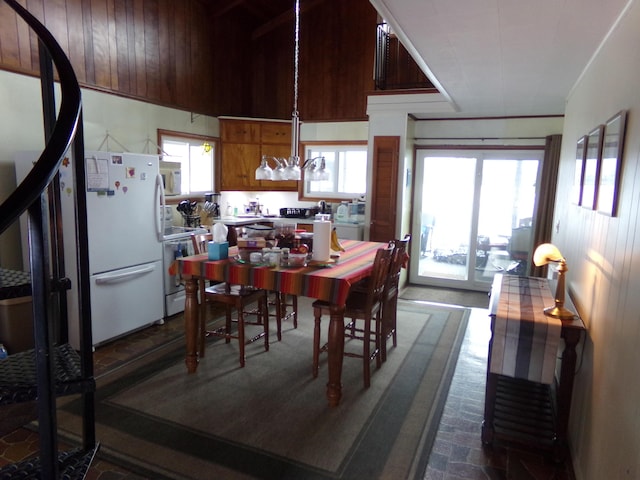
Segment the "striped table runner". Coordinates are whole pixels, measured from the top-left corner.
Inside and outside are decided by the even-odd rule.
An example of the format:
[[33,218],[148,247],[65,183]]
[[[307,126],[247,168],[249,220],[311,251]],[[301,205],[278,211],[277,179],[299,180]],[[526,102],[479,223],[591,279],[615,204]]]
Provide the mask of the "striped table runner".
[[[217,261],[207,261],[207,254],[179,258],[179,267],[181,275],[193,275],[212,280],[225,281],[233,284],[250,285],[258,288],[324,300],[342,306],[345,302],[352,284],[370,275],[377,250],[386,247],[385,243],[348,240],[340,240],[345,250],[337,263],[327,268],[309,267],[287,268],[248,265],[240,263],[231,258]],[[234,253],[230,250],[230,256]]]
[[558,346],[561,332],[561,320],[546,316],[543,309],[554,305],[554,298],[549,289],[547,280],[540,278],[504,275],[501,283],[499,299],[495,313],[495,321],[492,339],[492,348],[489,372],[551,385],[554,378]]

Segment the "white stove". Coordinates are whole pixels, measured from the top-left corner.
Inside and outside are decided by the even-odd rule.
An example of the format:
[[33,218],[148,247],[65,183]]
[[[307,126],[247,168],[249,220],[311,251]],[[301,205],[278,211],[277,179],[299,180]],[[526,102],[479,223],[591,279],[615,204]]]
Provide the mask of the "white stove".
[[165,227],[163,238],[164,241],[168,241],[173,240],[184,238],[190,238],[191,233],[201,233],[206,232],[206,229],[195,227],[185,227],[173,226]]
[[171,207],[167,206],[165,210],[165,225],[163,239],[163,274],[164,278],[165,318],[184,311],[185,302],[186,296],[184,286],[179,275],[171,275],[170,268],[177,258],[194,254],[191,238],[191,233],[208,233],[205,228],[175,226],[171,225],[172,217]]

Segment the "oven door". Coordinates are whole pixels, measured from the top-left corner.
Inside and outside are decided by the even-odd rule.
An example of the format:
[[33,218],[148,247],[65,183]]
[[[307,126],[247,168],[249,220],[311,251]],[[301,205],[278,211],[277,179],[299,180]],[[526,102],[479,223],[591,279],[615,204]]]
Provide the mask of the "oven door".
[[207,229],[203,228],[180,227],[176,226],[166,226],[163,244],[163,265],[165,308],[165,318],[184,311],[185,299],[185,289],[179,275],[172,274],[171,271],[176,270],[170,268],[175,260],[180,257],[193,255],[194,251],[191,239],[191,233],[207,233]]
[[184,311],[185,299],[185,291],[179,275],[172,274],[170,268],[175,259],[193,254],[193,248],[190,237],[184,236],[183,238],[163,241],[163,252],[164,268],[163,272],[164,278],[165,318]]

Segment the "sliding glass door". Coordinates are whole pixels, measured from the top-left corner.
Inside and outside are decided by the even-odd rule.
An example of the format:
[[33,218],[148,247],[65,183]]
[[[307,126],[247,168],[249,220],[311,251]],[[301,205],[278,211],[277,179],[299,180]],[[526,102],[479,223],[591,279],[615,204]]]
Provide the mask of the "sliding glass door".
[[413,232],[410,279],[412,283],[475,290],[488,290],[495,274],[501,272],[522,275],[527,273],[530,260],[532,232],[539,170],[543,154],[541,150],[510,151],[505,150],[493,151],[452,150],[438,151],[425,149],[417,151],[415,196],[414,201]]

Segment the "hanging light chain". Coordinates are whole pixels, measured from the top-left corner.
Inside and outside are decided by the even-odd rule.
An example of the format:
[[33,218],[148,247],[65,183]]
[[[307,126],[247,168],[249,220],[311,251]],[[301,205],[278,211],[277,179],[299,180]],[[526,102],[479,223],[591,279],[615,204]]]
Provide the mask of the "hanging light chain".
[[299,124],[298,101],[298,90],[299,68],[299,34],[300,12],[300,0],[295,0],[295,6],[294,10],[295,16],[294,39],[294,97],[292,117],[291,159],[291,162],[297,165],[299,158]]
[[295,0],[295,16],[294,39],[294,93],[293,114],[297,116],[298,114],[298,91],[299,69],[299,47],[300,9],[300,0]]

